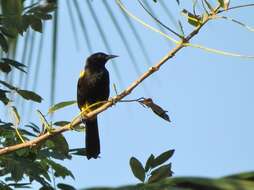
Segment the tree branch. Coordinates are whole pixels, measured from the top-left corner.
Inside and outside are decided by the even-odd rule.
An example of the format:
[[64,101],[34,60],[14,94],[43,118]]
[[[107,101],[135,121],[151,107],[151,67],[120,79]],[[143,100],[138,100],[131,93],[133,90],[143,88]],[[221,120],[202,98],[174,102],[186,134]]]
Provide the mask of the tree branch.
[[[97,115],[102,112],[106,110],[113,105],[120,101],[125,97],[127,96],[139,85],[147,78],[159,70],[161,66],[165,64],[169,59],[173,58],[178,51],[185,47],[185,43],[188,43],[190,39],[191,39],[196,35],[197,35],[199,31],[210,19],[209,15],[203,22],[203,23],[194,29],[187,37],[182,39],[180,43],[178,44],[161,59],[158,63],[151,67],[136,80],[129,86],[123,91],[119,94],[110,99],[110,100],[98,108],[86,114],[85,117],[87,119],[95,117]],[[48,139],[60,134],[66,131],[68,131],[82,123],[81,122],[80,117],[75,117],[71,123],[59,128],[55,129],[29,141],[19,144],[6,147],[0,149],[0,155],[11,153],[20,149],[27,148],[31,148],[37,146],[37,145],[42,143]],[[82,113],[78,115],[82,115],[85,113]]]

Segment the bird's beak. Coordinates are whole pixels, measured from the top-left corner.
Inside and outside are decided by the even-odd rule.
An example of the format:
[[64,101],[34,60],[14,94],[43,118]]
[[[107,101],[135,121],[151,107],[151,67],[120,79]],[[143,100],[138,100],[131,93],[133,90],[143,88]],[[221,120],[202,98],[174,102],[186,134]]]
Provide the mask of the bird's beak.
[[114,55],[108,55],[107,57],[107,61],[108,60],[115,58],[120,56]]

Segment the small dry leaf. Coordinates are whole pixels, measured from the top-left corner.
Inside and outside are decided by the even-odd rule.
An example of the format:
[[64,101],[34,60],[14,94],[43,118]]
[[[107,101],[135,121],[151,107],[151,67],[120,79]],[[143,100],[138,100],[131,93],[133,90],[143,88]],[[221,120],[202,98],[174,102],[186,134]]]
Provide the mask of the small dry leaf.
[[141,104],[146,106],[152,109],[153,112],[160,117],[169,122],[171,122],[170,117],[165,113],[168,112],[159,106],[160,105],[155,104],[151,98],[147,98],[147,99],[140,100],[139,103],[141,103]]

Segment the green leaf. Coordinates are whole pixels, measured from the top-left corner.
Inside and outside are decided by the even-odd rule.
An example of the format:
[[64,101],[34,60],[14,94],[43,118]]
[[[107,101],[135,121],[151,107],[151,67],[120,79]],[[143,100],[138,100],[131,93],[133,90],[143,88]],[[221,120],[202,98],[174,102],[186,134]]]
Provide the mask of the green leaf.
[[28,124],[24,126],[27,127],[31,128],[34,132],[39,133],[40,133],[40,128],[36,125],[33,123],[31,122]]
[[10,92],[8,91],[7,91],[0,89],[0,101],[1,101],[6,105],[11,101],[7,98],[6,93]]
[[41,103],[42,99],[42,97],[34,92],[32,91],[17,89],[17,93],[24,98],[24,99],[29,100],[36,102]]
[[52,113],[58,110],[71,105],[76,104],[76,101],[64,101],[66,102],[61,102],[54,105],[48,110],[48,113]]
[[25,65],[14,60],[6,58],[2,58],[2,59],[6,65],[7,64],[10,65],[23,72],[26,73],[26,71],[22,68],[27,67]]
[[57,186],[59,189],[64,190],[76,190],[73,186],[66,184],[62,183],[58,183]]
[[56,189],[50,186],[43,186],[38,190],[54,190]]
[[154,168],[164,163],[172,157],[174,153],[174,148],[173,150],[169,150],[161,154],[153,160],[152,165],[151,163],[152,168]]
[[58,153],[62,154],[66,156],[68,156],[69,151],[69,147],[68,143],[65,138],[62,134],[60,134],[58,135],[51,139],[51,140],[54,144],[54,151],[56,151]]
[[20,167],[14,167],[13,169],[12,167],[11,173],[11,177],[12,177],[15,182],[16,180],[16,182],[21,180],[23,178],[24,172]]
[[41,19],[44,20],[51,20],[52,19],[52,15],[40,12],[36,12],[35,15]]
[[145,170],[139,160],[134,157],[133,156],[130,160],[130,166],[133,173],[135,177],[139,179],[140,181],[144,182],[145,180]]
[[8,83],[4,81],[0,80],[0,84],[1,84],[10,89],[11,90],[16,90],[17,88]]
[[10,65],[2,62],[0,62],[0,70],[3,72],[8,74],[11,70],[11,69]]
[[210,3],[206,0],[204,0],[204,1],[209,9],[210,11],[214,12],[214,9]]
[[86,156],[86,149],[84,148],[76,148],[74,149],[70,149],[69,152],[70,154],[75,155],[82,156]]
[[222,8],[224,8],[224,0],[218,0],[219,3]]
[[33,30],[37,31],[38,32],[42,33],[42,24],[41,20],[35,17],[30,17],[31,19],[31,23],[30,23]]
[[12,184],[8,184],[11,188],[12,186],[16,188],[20,188],[25,189],[31,188],[30,184],[31,186],[31,183],[14,183]]
[[71,122],[67,121],[58,121],[52,124],[56,126],[61,126],[61,127],[69,124]]
[[73,177],[71,178],[75,179],[71,171],[69,170],[65,167],[51,160],[47,160],[48,164],[51,166],[54,171],[54,175],[57,177],[62,177],[63,179],[68,176]]
[[3,27],[0,27],[0,29],[3,34],[4,35],[10,38],[16,38],[17,37],[17,33],[15,29],[14,31],[12,28]]
[[146,162],[145,168],[145,172],[149,172],[148,171],[151,167],[155,157],[152,153]]
[[164,179],[168,177],[171,177],[172,175],[171,166],[171,162],[170,164],[164,165],[151,172],[151,175],[148,180],[148,183],[154,183]]
[[30,20],[30,15],[23,15],[22,18],[22,25],[20,26],[22,26],[19,31],[19,32],[22,36],[24,32],[26,32],[29,26]]
[[2,48],[3,51],[7,53],[9,48],[8,45],[7,39],[6,39],[2,33],[0,33],[0,44]]
[[43,126],[50,132],[52,130],[53,130],[52,126],[49,124],[45,117],[40,111],[41,110],[36,110],[38,115],[39,115],[40,120]]
[[199,26],[202,22],[201,23],[201,19],[200,16],[196,15],[195,15],[191,13],[185,9],[183,9],[182,12],[182,14],[186,16],[188,20],[188,23],[195,27]]

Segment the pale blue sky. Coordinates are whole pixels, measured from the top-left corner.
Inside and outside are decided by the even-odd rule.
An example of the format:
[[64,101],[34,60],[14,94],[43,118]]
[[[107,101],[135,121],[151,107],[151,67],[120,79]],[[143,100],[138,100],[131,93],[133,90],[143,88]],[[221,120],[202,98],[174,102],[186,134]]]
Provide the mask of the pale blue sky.
[[[191,48],[184,48],[172,59],[165,64],[162,69],[148,79],[127,98],[151,97],[157,103],[167,110],[172,120],[170,124],[154,115],[150,110],[146,109],[135,103],[124,103],[118,104],[99,115],[99,125],[101,141],[101,158],[96,160],[88,160],[82,157],[75,157],[70,161],[64,161],[65,165],[72,170],[76,180],[66,179],[66,182],[78,187],[107,186],[116,186],[137,183],[129,168],[129,158],[134,155],[144,163],[147,157],[152,153],[156,155],[171,148],[176,150],[172,160],[172,166],[175,176],[200,176],[217,177],[243,171],[254,170],[254,154],[252,144],[254,129],[253,113],[254,105],[253,75],[254,65],[253,60],[222,56]],[[76,99],[76,82],[85,59],[89,55],[82,31],[78,30],[77,36],[79,40],[80,49],[76,48],[65,2],[60,1],[60,39],[58,45],[58,67],[56,81],[56,102]],[[225,20],[210,21],[191,42],[218,49],[245,54],[254,55],[253,46],[254,34],[244,28]],[[112,22],[101,1],[93,1],[92,5],[97,12],[112,49],[113,53],[121,56],[113,63],[109,63],[107,67],[111,74],[111,83],[115,83],[120,92],[138,77],[125,48]],[[134,25],[144,42],[153,64],[160,60],[174,46],[160,35],[149,30],[134,21]],[[44,99],[43,103],[35,106],[45,113],[49,106],[50,72],[50,36],[46,33],[46,43],[43,49],[43,59],[37,92],[42,95]],[[149,68],[130,29],[115,2],[110,0],[109,4],[121,25],[123,31],[127,38],[140,70],[144,72]],[[91,15],[83,1],[79,0],[83,16],[87,24],[89,36],[92,43],[93,52],[101,51],[107,52]],[[253,8],[246,8],[241,10],[232,11],[227,15],[254,27],[253,14]],[[65,133],[71,148],[84,147],[84,134],[75,132]],[[144,13],[136,1],[124,1],[130,10],[150,24],[156,27],[150,17]],[[69,120],[79,113],[75,106],[58,111],[55,116],[55,120]],[[190,8],[191,1],[178,8],[175,1],[165,1],[176,19],[181,18],[180,12],[181,8]],[[155,4],[149,1],[156,14],[165,24],[172,26],[171,22],[159,4]],[[119,82],[113,68],[113,64],[115,64],[125,82]],[[39,122],[34,111],[31,117],[34,121]],[[232,3],[247,3],[253,1],[232,1]],[[47,30],[51,30],[51,21],[47,25]],[[115,94],[111,85],[111,97]],[[191,27],[186,27],[189,32]]]

